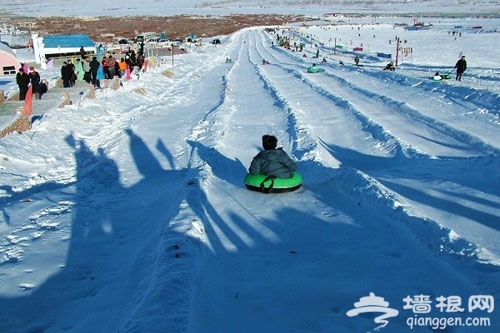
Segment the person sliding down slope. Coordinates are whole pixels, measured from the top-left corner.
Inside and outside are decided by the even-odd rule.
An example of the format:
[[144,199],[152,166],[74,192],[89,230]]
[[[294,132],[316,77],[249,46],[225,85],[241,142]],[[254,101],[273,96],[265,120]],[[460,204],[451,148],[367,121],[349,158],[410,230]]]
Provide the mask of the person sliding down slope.
[[259,152],[253,159],[249,169],[249,173],[254,174],[262,174],[268,176],[273,176],[279,178],[291,178],[297,169],[297,165],[296,164],[281,147],[277,149],[277,137],[270,135],[262,135],[262,144],[264,151]]

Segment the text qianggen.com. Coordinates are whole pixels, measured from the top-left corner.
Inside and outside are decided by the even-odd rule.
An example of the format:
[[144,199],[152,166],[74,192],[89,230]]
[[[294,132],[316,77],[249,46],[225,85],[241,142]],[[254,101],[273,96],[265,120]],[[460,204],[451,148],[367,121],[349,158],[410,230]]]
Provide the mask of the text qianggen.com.
[[409,317],[406,322],[408,326],[412,329],[415,327],[429,327],[434,330],[443,330],[451,326],[476,327],[488,327],[491,325],[490,318],[484,317],[469,317],[465,318],[457,317],[420,317],[416,315],[413,317]]

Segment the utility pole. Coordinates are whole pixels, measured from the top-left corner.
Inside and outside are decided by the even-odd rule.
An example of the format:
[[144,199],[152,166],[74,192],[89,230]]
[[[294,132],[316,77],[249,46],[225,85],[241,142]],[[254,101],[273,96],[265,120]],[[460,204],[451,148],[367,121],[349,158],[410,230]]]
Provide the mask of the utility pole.
[[396,54],[395,65],[397,68],[398,64],[399,50],[400,38],[398,37],[396,41]]

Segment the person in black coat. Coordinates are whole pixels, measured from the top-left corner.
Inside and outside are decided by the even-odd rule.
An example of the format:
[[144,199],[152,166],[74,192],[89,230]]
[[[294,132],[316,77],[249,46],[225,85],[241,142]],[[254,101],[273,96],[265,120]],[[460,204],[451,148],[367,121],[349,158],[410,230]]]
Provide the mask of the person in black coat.
[[18,72],[16,76],[16,82],[19,88],[19,100],[21,101],[25,100],[28,89],[28,88],[30,81],[29,75],[25,73],[23,68],[21,67]]
[[80,49],[80,55],[82,59],[86,59],[87,57],[86,52],[83,46],[81,46]]
[[99,60],[98,62],[97,57],[94,56],[90,62],[89,65],[90,69],[91,81],[94,86],[95,88],[97,84],[97,72],[100,65]]
[[29,77],[32,88],[32,94],[38,93],[39,95],[39,99],[41,99],[41,95],[43,94],[40,94],[39,89],[41,79],[39,74],[32,65],[30,68]]
[[467,64],[465,58],[465,56],[462,56],[461,59],[458,60],[454,68],[456,69],[456,80],[461,81],[462,75],[465,71],[467,68]]
[[73,87],[75,84],[76,80],[75,65],[70,61],[72,60],[68,60],[67,62],[68,72],[69,77],[70,87]]
[[72,72],[72,67],[68,65],[68,64],[65,60],[61,68],[61,75],[63,82],[63,86],[64,88],[68,88],[71,87],[71,79],[73,71]]

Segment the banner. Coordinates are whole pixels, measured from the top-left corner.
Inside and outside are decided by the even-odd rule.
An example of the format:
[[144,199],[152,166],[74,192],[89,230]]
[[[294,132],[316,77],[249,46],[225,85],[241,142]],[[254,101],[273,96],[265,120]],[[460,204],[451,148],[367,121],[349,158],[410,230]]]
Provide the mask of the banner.
[[390,54],[382,53],[378,52],[377,55],[377,57],[383,58],[387,58],[391,59],[392,57],[393,56],[389,53]]
[[30,115],[32,114],[32,108],[33,90],[32,85],[30,85],[26,94],[26,96],[24,102],[24,114],[29,116]]
[[402,53],[404,57],[408,57],[408,56],[412,55],[412,48],[410,47],[404,47],[406,48],[402,48]]

